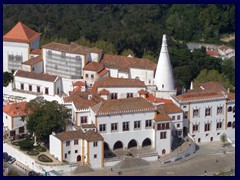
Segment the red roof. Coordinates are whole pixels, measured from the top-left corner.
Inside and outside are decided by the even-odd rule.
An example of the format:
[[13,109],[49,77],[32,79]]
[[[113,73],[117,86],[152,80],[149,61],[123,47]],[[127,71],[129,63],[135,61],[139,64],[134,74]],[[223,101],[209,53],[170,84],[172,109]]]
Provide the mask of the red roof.
[[3,36],[3,40],[5,41],[22,42],[29,43],[31,42],[35,39],[40,36],[40,33],[38,33],[31,29],[27,26],[20,22],[18,22],[8,33]]
[[26,61],[21,63],[22,64],[28,65],[32,65],[36,64],[40,62],[43,62],[43,60],[42,56],[39,56],[32,58]]
[[42,54],[42,50],[40,49],[35,49],[31,50],[30,54],[42,55],[40,54]]
[[100,76],[100,77],[104,75],[109,72],[109,70],[105,68],[106,69],[104,69],[97,74]]
[[101,71],[104,67],[103,64],[101,64],[97,62],[91,62],[93,61],[90,62],[86,65],[84,66],[83,70],[96,71],[97,72]]
[[102,95],[109,95],[111,93],[107,90],[105,89],[101,89],[103,90],[99,91],[99,94]]
[[21,103],[16,103],[9,105],[3,106],[3,112],[7,114],[12,117],[21,116],[23,116],[29,114],[25,109],[26,108],[26,104],[29,102],[19,102]]
[[148,94],[148,91],[142,89],[137,92],[141,95],[145,95]]
[[218,52],[215,50],[208,50],[207,53],[207,55],[214,56],[220,56]]
[[223,45],[219,47],[220,50],[225,51],[229,49],[230,49],[230,48],[224,45]]
[[73,84],[71,85],[76,86],[85,86],[85,82],[80,81],[76,81],[71,83]]
[[152,94],[150,93],[148,93],[146,99],[150,102],[159,103],[163,103],[167,104],[168,103],[172,103],[172,100],[169,99],[157,98]]

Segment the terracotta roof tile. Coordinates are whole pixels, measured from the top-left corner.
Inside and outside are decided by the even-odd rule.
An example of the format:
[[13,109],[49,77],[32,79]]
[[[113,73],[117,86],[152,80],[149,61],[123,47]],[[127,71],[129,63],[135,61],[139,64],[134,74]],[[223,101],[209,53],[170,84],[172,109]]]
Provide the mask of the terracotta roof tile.
[[71,85],[76,86],[85,86],[85,82],[81,81],[76,81],[71,83],[73,84]]
[[89,130],[85,132],[85,137],[84,137],[88,142],[97,141],[102,141],[103,139],[103,137],[98,133],[92,130]]
[[25,109],[28,102],[19,102],[21,103],[16,103],[9,105],[7,105],[3,106],[3,112],[7,114],[12,117],[21,116],[23,116],[28,114],[30,113],[25,110],[27,109]]
[[137,92],[141,95],[147,95],[148,93],[149,92],[143,89],[142,89]]
[[235,93],[228,93],[227,96],[228,96],[228,100],[233,101],[235,101]]
[[97,93],[101,94],[99,95],[109,95],[110,93],[108,90],[104,89],[103,89]]
[[156,117],[154,119],[155,122],[165,121],[169,121],[172,120],[170,116],[168,114],[161,112],[162,113],[158,113]]
[[203,89],[204,87],[204,90],[218,92],[218,91],[222,91],[227,92],[227,91],[220,83],[216,82],[210,81],[211,82],[203,83],[200,85]]
[[153,62],[151,60],[139,58],[135,58],[124,56],[114,55],[108,54],[104,54],[103,59],[102,57],[101,63],[107,68],[113,68],[118,69],[121,71],[127,72],[132,68],[146,69],[155,70],[157,65]]
[[83,70],[94,71],[98,72],[102,70],[103,70],[104,67],[103,64],[101,64],[97,62],[91,62],[93,61],[90,62],[86,65],[84,66]]
[[40,36],[40,33],[38,33],[31,29],[27,26],[20,22],[18,22],[10,31],[3,36],[3,40],[5,41],[22,42],[29,43],[35,39]]
[[21,64],[28,65],[32,65],[36,64],[40,62],[43,62],[43,60],[42,56],[39,56],[32,58],[26,61],[21,63]]
[[20,77],[26,78],[39,80],[53,82],[56,80],[57,76],[51,75],[44,73],[27,72],[26,71],[18,70],[17,70],[16,74],[15,75],[15,76]]
[[109,72],[109,69],[106,68],[104,69],[97,74],[100,76],[100,77],[104,75]]
[[95,124],[82,124],[81,127],[84,128],[96,128]]
[[180,110],[182,109],[178,107],[173,103],[169,103],[167,104],[163,104],[159,106],[163,109],[164,112],[168,114],[173,113],[181,113],[184,111]]
[[[92,52],[92,48],[90,48],[83,46],[76,44],[78,43],[71,42],[69,45],[53,42],[50,43],[43,46],[42,47],[42,48],[54,50],[63,52],[67,53],[78,54],[87,54]],[[94,51],[95,53],[95,50]]]
[[207,55],[214,56],[220,56],[220,54],[215,50],[208,50],[207,53]]
[[224,45],[221,46],[217,49],[223,50],[221,51],[225,51],[229,49],[230,49],[230,48]]
[[154,103],[172,103],[172,100],[170,99],[156,98],[153,94],[149,93],[148,93],[146,97],[147,101]]
[[[73,102],[73,103],[77,110],[78,109],[88,109],[88,108],[93,106],[102,101],[102,99],[97,93],[89,92],[91,91],[81,92],[77,91],[70,94],[70,96],[64,98],[63,97],[64,103],[68,103]],[[90,94],[92,97],[93,98],[89,99],[88,98]]]
[[97,81],[97,87],[146,87],[146,86],[143,81],[141,81],[138,79],[133,79],[119,78],[115,78],[107,76],[107,77],[104,78]]
[[92,107],[92,109],[97,115],[106,114],[113,114],[126,113],[135,111],[154,111],[155,109],[155,108],[151,103],[147,102],[144,98],[138,97],[139,98],[134,98],[118,99],[103,101],[96,105]]
[[31,50],[30,54],[42,55],[42,50],[40,49],[35,49]]

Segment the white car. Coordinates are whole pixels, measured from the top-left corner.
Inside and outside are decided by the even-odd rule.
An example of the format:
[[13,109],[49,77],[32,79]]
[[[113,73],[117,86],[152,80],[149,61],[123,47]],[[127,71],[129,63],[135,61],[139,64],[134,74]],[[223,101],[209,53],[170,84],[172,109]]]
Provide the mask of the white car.
[[14,163],[16,160],[15,158],[11,158],[8,162],[10,164]]

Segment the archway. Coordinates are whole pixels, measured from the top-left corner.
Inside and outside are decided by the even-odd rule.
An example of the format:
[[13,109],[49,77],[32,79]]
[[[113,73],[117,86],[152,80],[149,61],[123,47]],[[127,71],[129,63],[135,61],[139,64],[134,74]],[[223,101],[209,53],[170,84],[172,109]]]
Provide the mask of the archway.
[[164,148],[162,151],[163,156],[165,153],[166,155],[166,150]]
[[120,149],[124,148],[123,147],[123,143],[120,141],[118,141],[114,144],[113,149],[113,150]]
[[104,142],[104,151],[109,151],[110,149],[108,143]]
[[77,162],[81,161],[81,156],[79,154],[77,157]]
[[228,107],[228,112],[231,112],[232,111],[232,107],[230,107],[232,106]]
[[213,141],[213,137],[212,138],[211,136],[210,141]]
[[231,127],[232,125],[232,123],[230,122],[228,122],[227,127]]
[[142,143],[142,147],[151,146],[151,144],[152,144],[150,139],[148,138],[146,138]]
[[201,138],[198,138],[198,143],[202,142],[201,141]]
[[128,149],[135,147],[137,147],[137,141],[133,139],[128,143]]

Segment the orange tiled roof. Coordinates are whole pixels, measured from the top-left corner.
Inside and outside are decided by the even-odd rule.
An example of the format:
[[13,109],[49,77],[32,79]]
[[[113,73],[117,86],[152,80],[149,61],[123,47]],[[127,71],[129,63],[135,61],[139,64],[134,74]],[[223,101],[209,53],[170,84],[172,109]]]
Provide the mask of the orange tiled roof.
[[172,100],[170,99],[156,98],[153,94],[149,93],[148,93],[146,97],[147,101],[157,103],[172,103]]
[[28,65],[32,65],[36,64],[40,62],[43,62],[43,60],[42,56],[39,56],[35,57],[26,61],[21,63],[21,64]]
[[100,76],[100,77],[104,75],[109,72],[109,70],[105,68],[106,69],[104,69],[97,74]]
[[154,111],[155,109],[155,108],[151,103],[147,102],[144,98],[138,97],[139,98],[134,98],[118,99],[103,101],[96,105],[92,107],[92,109],[97,115],[112,114],[126,113],[140,111]]
[[83,70],[94,71],[98,72],[102,70],[104,68],[103,64],[101,64],[97,62],[91,62],[93,61],[90,62],[86,65],[84,66]]
[[96,128],[95,124],[82,124],[81,127],[84,128]]
[[227,96],[228,96],[228,100],[233,101],[235,101],[235,93],[228,93]]
[[171,113],[182,113],[183,111],[173,103],[169,103],[167,104],[163,104],[159,106],[159,107],[163,109],[164,112],[168,114]]
[[203,83],[200,85],[203,89],[204,87],[204,90],[218,92],[218,91],[222,91],[227,92],[227,91],[220,83],[216,82],[210,81],[211,82]]
[[83,139],[87,140],[89,142],[103,140],[103,137],[98,133],[92,130],[88,130],[88,131],[84,133],[81,129],[79,129],[75,131],[67,131],[59,133],[58,133],[54,136],[56,137],[63,142],[64,141],[72,140]]
[[34,49],[32,50],[31,50],[30,54],[33,54],[42,55],[42,50],[40,49]]
[[157,65],[155,63],[148,59],[139,58],[135,58],[124,56],[114,55],[108,54],[104,54],[102,59],[101,62],[105,67],[109,68],[113,68],[118,69],[121,71],[128,72],[130,69],[131,68],[146,69],[155,70]]
[[155,116],[154,120],[155,122],[166,121],[170,121],[171,119],[171,117],[167,114],[163,112],[161,112],[156,115],[158,116]]
[[99,95],[109,95],[110,93],[108,90],[104,89],[103,89],[97,93],[101,94]]
[[207,53],[207,55],[214,56],[220,56],[220,54],[215,50],[208,50]]
[[46,74],[48,73],[40,73],[30,72],[19,70],[18,69],[15,75],[16,76],[26,78],[38,80],[53,82],[56,80],[57,76]]
[[229,49],[230,49],[230,48],[224,45],[221,46],[217,49],[223,50],[221,51],[225,51]]
[[71,85],[76,86],[85,86],[85,82],[80,81],[76,81],[71,83],[73,84]]
[[30,43],[31,42],[35,39],[40,36],[40,33],[38,33],[31,29],[27,26],[20,22],[18,22],[10,31],[3,36],[3,40],[5,41],[20,42]]
[[148,93],[148,91],[142,89],[137,92],[141,95],[147,95]]
[[21,116],[23,116],[29,114],[26,110],[27,109],[25,109],[28,102],[19,102],[21,103],[16,103],[9,105],[7,105],[3,106],[3,112],[7,114],[12,117]]
[[[69,45],[53,42],[50,43],[43,46],[42,47],[42,48],[54,50],[63,52],[67,53],[78,54],[84,54],[84,55],[92,52],[92,48],[87,48],[89,47],[82,46],[76,43],[72,42]],[[95,53],[95,48],[94,51]]]
[[[88,109],[88,108],[93,106],[102,101],[101,97],[96,93],[88,91],[84,92],[80,92],[78,91],[76,92],[72,92],[70,95],[70,96],[63,98],[64,102],[64,103],[68,103],[73,102],[73,103],[77,110],[78,109]],[[92,95],[92,98],[90,99],[88,99],[89,95]]]
[[104,78],[97,81],[97,87],[146,87],[146,86],[143,81],[138,80],[140,79],[135,79],[119,78],[115,78],[107,76],[107,77]]

